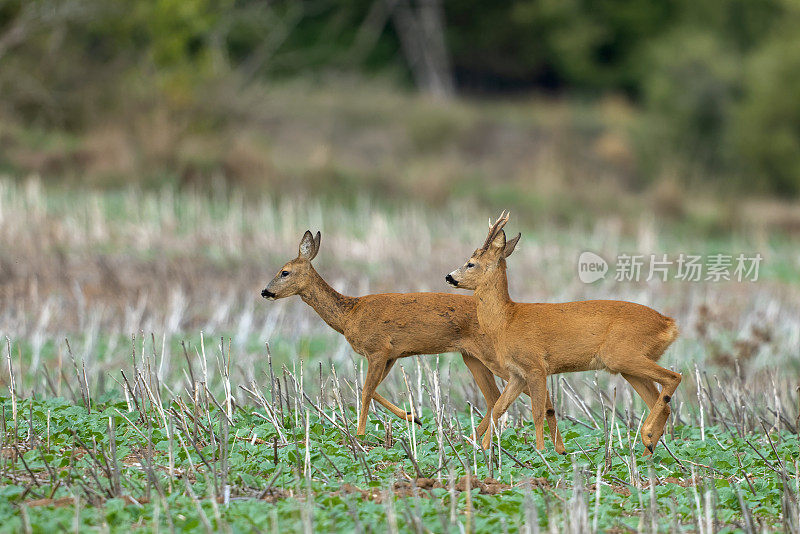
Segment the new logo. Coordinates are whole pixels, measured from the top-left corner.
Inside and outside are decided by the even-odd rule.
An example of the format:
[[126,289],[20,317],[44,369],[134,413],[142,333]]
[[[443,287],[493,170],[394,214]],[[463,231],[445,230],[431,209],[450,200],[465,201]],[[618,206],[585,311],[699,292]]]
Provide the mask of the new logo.
[[578,261],[578,275],[580,280],[585,283],[589,284],[604,278],[608,270],[608,263],[601,257],[595,253],[589,251],[585,251],[580,254]]

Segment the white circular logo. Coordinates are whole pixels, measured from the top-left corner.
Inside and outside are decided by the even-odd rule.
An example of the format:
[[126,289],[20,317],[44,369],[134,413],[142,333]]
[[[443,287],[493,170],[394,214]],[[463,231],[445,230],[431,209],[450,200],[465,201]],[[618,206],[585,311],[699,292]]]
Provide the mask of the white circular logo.
[[578,276],[581,281],[588,284],[604,278],[608,270],[608,264],[604,259],[595,253],[589,251],[585,251],[580,254],[578,261]]

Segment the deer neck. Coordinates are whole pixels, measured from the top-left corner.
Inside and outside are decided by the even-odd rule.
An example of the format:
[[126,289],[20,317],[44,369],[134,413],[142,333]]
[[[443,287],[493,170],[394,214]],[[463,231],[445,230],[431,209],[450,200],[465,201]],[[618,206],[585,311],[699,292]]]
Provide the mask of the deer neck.
[[508,307],[512,302],[509,295],[505,263],[501,262],[499,266],[486,276],[483,281],[476,289],[474,295],[476,300],[478,321],[482,329],[488,334],[492,335],[500,330],[505,319],[506,311]]
[[299,294],[303,301],[312,307],[315,311],[328,325],[339,333],[343,333],[347,313],[352,309],[358,298],[342,295],[332,288],[312,267],[310,284]]

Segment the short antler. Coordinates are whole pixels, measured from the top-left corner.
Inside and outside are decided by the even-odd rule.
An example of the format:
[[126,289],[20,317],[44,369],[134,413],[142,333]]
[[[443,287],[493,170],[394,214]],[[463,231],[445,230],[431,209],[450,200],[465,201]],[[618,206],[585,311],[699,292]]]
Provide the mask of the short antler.
[[487,250],[489,246],[508,221],[510,215],[508,211],[504,210],[501,214],[499,218],[490,226],[489,231],[487,238],[485,242],[481,248],[481,250]]

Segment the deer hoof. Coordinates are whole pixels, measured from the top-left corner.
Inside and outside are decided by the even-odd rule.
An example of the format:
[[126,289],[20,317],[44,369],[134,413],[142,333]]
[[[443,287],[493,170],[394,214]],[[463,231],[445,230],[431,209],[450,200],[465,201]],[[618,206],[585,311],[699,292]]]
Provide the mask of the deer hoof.
[[422,426],[422,422],[420,418],[416,416],[413,415],[412,412],[408,411],[406,413],[406,418],[408,421],[412,421],[417,424],[417,425]]

